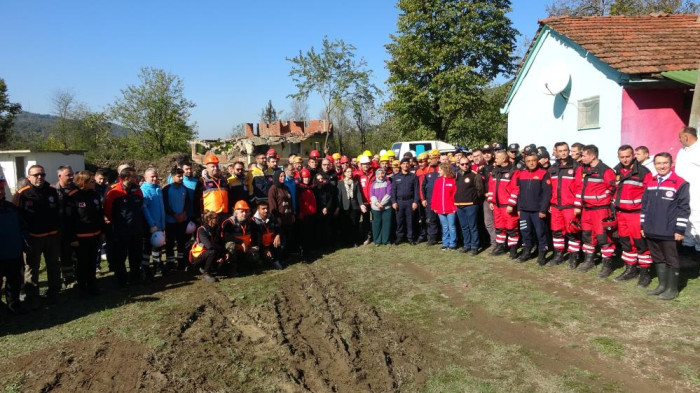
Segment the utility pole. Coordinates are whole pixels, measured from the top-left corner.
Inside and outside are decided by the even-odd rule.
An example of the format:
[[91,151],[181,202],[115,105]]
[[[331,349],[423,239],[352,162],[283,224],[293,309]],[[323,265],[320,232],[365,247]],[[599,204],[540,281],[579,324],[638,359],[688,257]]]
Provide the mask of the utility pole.
[[698,70],[698,74],[696,80],[692,103],[691,107],[691,111],[688,126],[693,127],[697,129],[700,125],[700,64]]

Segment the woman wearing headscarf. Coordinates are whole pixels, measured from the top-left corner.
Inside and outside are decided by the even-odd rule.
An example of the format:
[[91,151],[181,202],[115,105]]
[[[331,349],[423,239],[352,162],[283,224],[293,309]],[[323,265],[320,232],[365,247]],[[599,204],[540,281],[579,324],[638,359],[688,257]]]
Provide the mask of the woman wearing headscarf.
[[342,237],[346,245],[351,245],[356,246],[362,243],[360,221],[361,214],[366,212],[366,208],[360,185],[352,176],[353,172],[352,168],[347,167],[342,175],[342,179],[338,183],[338,206],[336,210],[339,220]]
[[453,250],[457,250],[456,239],[456,227],[455,223],[456,207],[454,202],[456,190],[455,177],[451,164],[447,163],[443,163],[438,168],[438,173],[439,177],[435,180],[431,202],[431,209],[438,215],[442,229],[442,250],[448,249]]
[[376,179],[372,184],[370,188],[370,197],[372,213],[372,232],[374,236],[374,242],[376,246],[388,244],[391,231],[391,227],[394,211],[390,204],[391,196],[391,183],[386,180],[386,171],[382,168],[376,169]]
[[292,231],[295,220],[290,188],[285,183],[285,172],[279,168],[273,172],[273,183],[268,192],[269,213],[272,219],[274,219],[279,227],[281,242],[280,248],[281,252],[280,258],[284,259],[286,256],[287,243]]

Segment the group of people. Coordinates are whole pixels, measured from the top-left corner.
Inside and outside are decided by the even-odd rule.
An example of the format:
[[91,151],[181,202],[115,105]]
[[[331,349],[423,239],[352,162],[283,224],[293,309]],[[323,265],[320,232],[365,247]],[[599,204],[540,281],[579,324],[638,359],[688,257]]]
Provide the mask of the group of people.
[[585,272],[596,267],[596,252],[602,256],[599,278],[609,277],[614,269],[614,256],[618,248],[625,268],[615,281],[637,280],[643,288],[652,282],[651,265],[655,266],[659,286],[648,293],[668,300],[678,296],[679,259],[677,243],[682,241],[700,251],[700,196],[698,176],[700,165],[696,129],[685,126],[678,135],[683,146],[675,161],[667,151],[650,156],[647,147],[619,146],[617,163],[612,169],[600,160],[596,145],[555,143],[551,156],[545,147],[491,144],[478,148],[443,152],[436,150],[397,157],[391,149],[374,156],[368,150],[354,158],[311,150],[307,159],[293,154],[283,163],[274,148],[257,155],[251,164],[238,161],[222,166],[217,155],[207,155],[201,173],[188,161],[178,162],[162,183],[156,168],[148,168],[141,176],[130,165],[119,166],[116,184],[107,185],[104,172],[74,171],[68,166],[58,167],[58,184],[48,185],[44,167],[35,164],[27,170],[27,185],[18,189],[11,202],[5,200],[4,183],[0,190],[0,272],[6,279],[6,299],[9,310],[20,310],[23,303],[39,306],[39,263],[43,254],[48,280],[47,301],[55,301],[63,286],[76,285],[82,297],[98,294],[95,273],[99,270],[100,250],[104,248],[109,266],[121,288],[137,282],[151,282],[157,269],[161,274],[195,265],[204,281],[214,283],[220,275],[237,275],[240,269],[269,267],[281,270],[294,254],[305,260],[339,247],[423,243],[475,255],[485,250],[523,262],[536,257],[539,265],[555,266],[567,260],[570,268]]

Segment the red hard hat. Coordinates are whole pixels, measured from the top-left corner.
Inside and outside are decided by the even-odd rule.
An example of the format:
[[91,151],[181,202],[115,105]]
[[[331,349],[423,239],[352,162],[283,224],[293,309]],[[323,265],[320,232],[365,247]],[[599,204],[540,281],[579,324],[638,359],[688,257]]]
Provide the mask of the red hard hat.
[[310,171],[307,169],[305,168],[300,171],[300,176],[303,178],[309,178],[310,176]]
[[331,164],[335,163],[334,162],[334,160],[332,156],[330,155],[328,155],[324,158],[327,159],[330,161]]
[[567,232],[570,233],[574,234],[579,233],[583,230],[582,229],[580,222],[576,219],[572,219],[569,224],[567,228]]
[[349,160],[347,156],[342,156],[342,157],[340,160],[341,165],[343,163],[349,163]]
[[277,157],[277,153],[275,149],[271,148],[267,151],[266,156],[269,157]]
[[320,156],[320,152],[317,150],[312,150],[309,154],[309,158],[319,158]]

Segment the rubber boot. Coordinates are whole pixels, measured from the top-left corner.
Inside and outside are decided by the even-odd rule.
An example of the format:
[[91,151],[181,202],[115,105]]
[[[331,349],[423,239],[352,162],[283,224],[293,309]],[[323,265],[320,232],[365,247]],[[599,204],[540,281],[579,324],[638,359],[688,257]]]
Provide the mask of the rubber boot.
[[648,295],[659,295],[665,291],[667,282],[668,270],[668,266],[664,263],[655,263],[658,280],[658,286],[654,289],[647,292]]
[[514,260],[514,259],[518,258],[517,247],[517,245],[515,245],[510,247],[509,256],[509,258]]
[[666,290],[658,296],[663,300],[670,300],[675,299],[678,295],[679,268],[670,268],[668,272],[667,279]]
[[617,282],[622,282],[630,280],[636,278],[639,274],[639,270],[637,266],[633,265],[625,264],[625,269],[622,274],[621,274],[613,280]]
[[537,263],[539,266],[543,266],[547,263],[546,258],[546,250],[542,250],[538,252],[538,256]]
[[547,266],[553,267],[562,263],[564,258],[563,255],[563,250],[557,250],[555,249],[553,257],[547,264]]
[[597,277],[600,278],[605,278],[609,277],[612,273],[613,272],[612,261],[610,258],[603,258],[601,263],[602,267],[601,271],[598,273]]
[[585,256],[582,264],[578,266],[577,270],[584,273],[594,268],[595,268],[594,257],[595,259],[595,254],[591,253],[584,253]]
[[578,264],[578,252],[573,252],[569,254],[569,268],[572,269],[576,269]]
[[637,283],[637,287],[638,286],[645,288],[648,287],[651,282],[650,268],[647,266],[648,267],[643,267],[639,268],[639,278]]
[[[526,246],[523,246],[523,250],[519,258],[519,263],[523,263],[530,259],[531,257],[530,247]],[[513,254],[512,250],[515,247],[511,248],[511,258],[513,258]]]
[[491,256],[492,255],[496,256],[504,254],[506,252],[505,247],[505,246],[506,245],[498,243],[491,252]]

